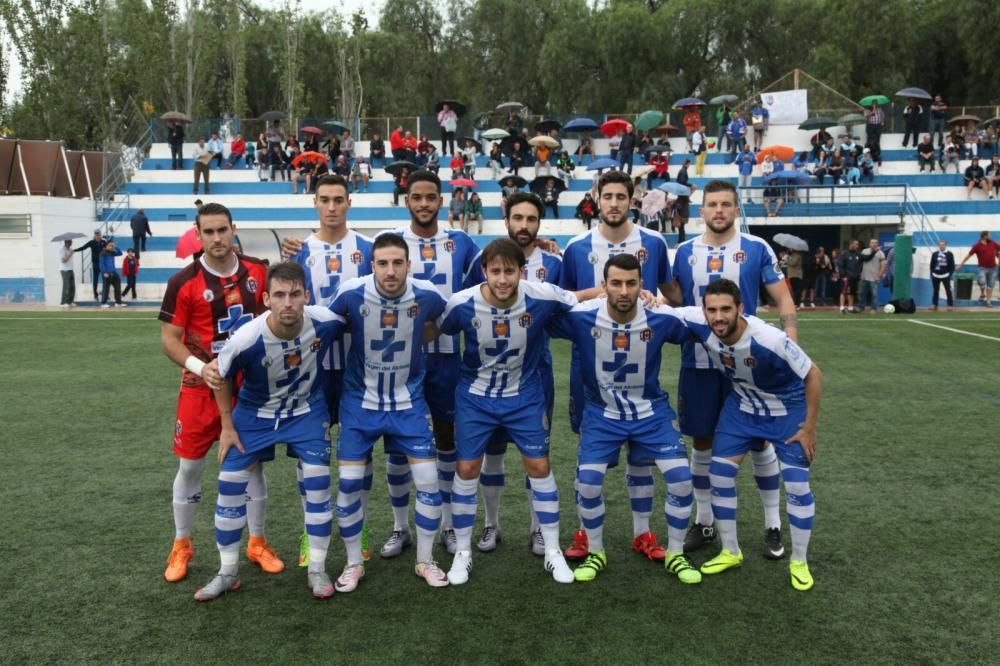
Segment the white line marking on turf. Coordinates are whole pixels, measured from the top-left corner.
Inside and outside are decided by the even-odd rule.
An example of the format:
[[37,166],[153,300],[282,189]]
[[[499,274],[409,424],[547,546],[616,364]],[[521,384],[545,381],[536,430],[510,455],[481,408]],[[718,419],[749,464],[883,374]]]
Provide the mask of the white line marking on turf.
[[939,325],[916,319],[911,319],[910,322],[921,325],[948,331],[957,333],[1000,342],[1000,337],[996,337],[949,327]]
[[0,315],[0,321],[11,320],[36,320],[59,321],[96,321],[109,322],[114,321],[118,322],[125,321],[132,321],[145,322],[156,321],[155,317],[144,318],[134,317],[100,317],[96,316],[92,317],[75,317],[41,316],[4,316]]

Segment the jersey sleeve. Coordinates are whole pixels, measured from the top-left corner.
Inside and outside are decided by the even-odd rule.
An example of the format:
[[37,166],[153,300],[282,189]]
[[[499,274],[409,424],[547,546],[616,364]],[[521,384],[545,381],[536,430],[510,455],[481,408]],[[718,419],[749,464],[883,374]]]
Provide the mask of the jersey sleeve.
[[690,338],[691,333],[684,318],[682,310],[673,308],[669,306],[658,305],[649,309],[659,321],[659,325],[665,331],[664,340],[669,343],[680,344]]
[[779,351],[780,356],[784,359],[793,372],[801,378],[805,378],[812,366],[811,360],[805,352],[793,341],[785,336],[784,342]]
[[572,340],[572,326],[573,324],[572,317],[568,312],[564,315],[550,318],[545,327],[546,332],[553,338],[568,339]]
[[543,259],[543,265],[546,265],[547,273],[546,281],[559,286],[562,273],[562,260],[558,255],[546,254]]
[[762,244],[762,250],[760,254],[760,273],[762,281],[768,285],[784,280],[784,276],[780,268],[778,259],[770,245],[766,244]]
[[183,282],[170,280],[163,299],[158,319],[163,322],[182,328],[186,328],[191,310],[187,280]]
[[657,256],[657,264],[656,285],[663,285],[671,281],[672,277],[668,248],[666,241],[660,237],[654,237],[654,245]]
[[343,317],[348,317],[349,313],[350,293],[362,283],[359,278],[353,278],[341,284],[337,292],[328,307],[330,311]]
[[253,342],[258,334],[258,325],[245,325],[236,331],[225,344],[217,356],[219,373],[225,378],[232,378],[244,367],[245,363],[242,354]]
[[475,256],[474,260],[468,271],[465,275],[463,286],[463,289],[478,285],[485,281],[485,276],[482,267],[480,258],[482,253],[478,252]]
[[576,265],[574,258],[577,250],[575,246],[571,245],[566,248],[563,260],[558,283],[561,288],[568,290],[574,290],[577,288]]
[[538,283],[543,289],[543,293],[546,293],[553,305],[553,314],[563,314],[569,311],[579,303],[575,293],[563,289],[557,286],[545,283]]
[[438,318],[436,324],[442,333],[448,335],[456,335],[463,331],[461,324],[460,313],[460,305],[467,301],[467,297],[457,294],[449,300],[445,309]]

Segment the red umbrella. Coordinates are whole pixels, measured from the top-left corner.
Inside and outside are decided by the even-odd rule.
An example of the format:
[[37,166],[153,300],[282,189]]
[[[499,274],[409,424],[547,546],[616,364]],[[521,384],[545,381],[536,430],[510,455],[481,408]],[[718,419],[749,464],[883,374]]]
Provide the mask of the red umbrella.
[[787,146],[775,145],[773,146],[765,147],[760,150],[757,155],[757,163],[759,164],[763,163],[767,155],[770,154],[774,156],[774,158],[785,162],[792,160],[795,155],[795,150]]
[[203,249],[202,243],[198,234],[198,227],[192,226],[179,238],[175,252],[176,258],[184,259]]
[[607,137],[614,137],[619,130],[627,132],[630,127],[630,123],[623,119],[611,119],[602,124],[599,129]]
[[307,160],[314,165],[321,163],[326,163],[328,159],[328,156],[322,153],[314,151],[304,151],[295,157],[291,163],[293,167],[298,168],[302,162]]
[[470,179],[464,178],[458,178],[450,181],[451,187],[464,188],[473,188],[477,186],[476,182]]
[[321,129],[314,126],[307,126],[303,127],[299,130],[303,133],[309,134],[317,136],[322,136],[326,133]]

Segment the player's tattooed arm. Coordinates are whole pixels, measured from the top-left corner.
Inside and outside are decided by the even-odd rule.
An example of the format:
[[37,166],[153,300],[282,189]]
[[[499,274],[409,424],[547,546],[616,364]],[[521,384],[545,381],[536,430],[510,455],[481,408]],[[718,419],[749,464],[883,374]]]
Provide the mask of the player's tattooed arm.
[[779,317],[780,324],[782,329],[787,331],[789,327],[797,329],[797,313],[791,313],[789,314],[781,314]]
[[798,329],[796,307],[790,291],[784,280],[780,280],[772,284],[766,286],[769,297],[776,303],[779,314],[779,320],[782,328],[788,337],[794,342],[798,343],[797,327]]

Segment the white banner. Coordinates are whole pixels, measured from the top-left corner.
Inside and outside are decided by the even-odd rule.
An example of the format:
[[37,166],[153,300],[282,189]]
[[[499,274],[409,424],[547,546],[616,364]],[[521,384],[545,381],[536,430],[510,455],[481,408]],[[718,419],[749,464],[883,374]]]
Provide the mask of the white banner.
[[808,119],[808,112],[807,89],[772,92],[766,92],[761,95],[764,106],[769,111],[769,123],[773,125],[797,125]]

